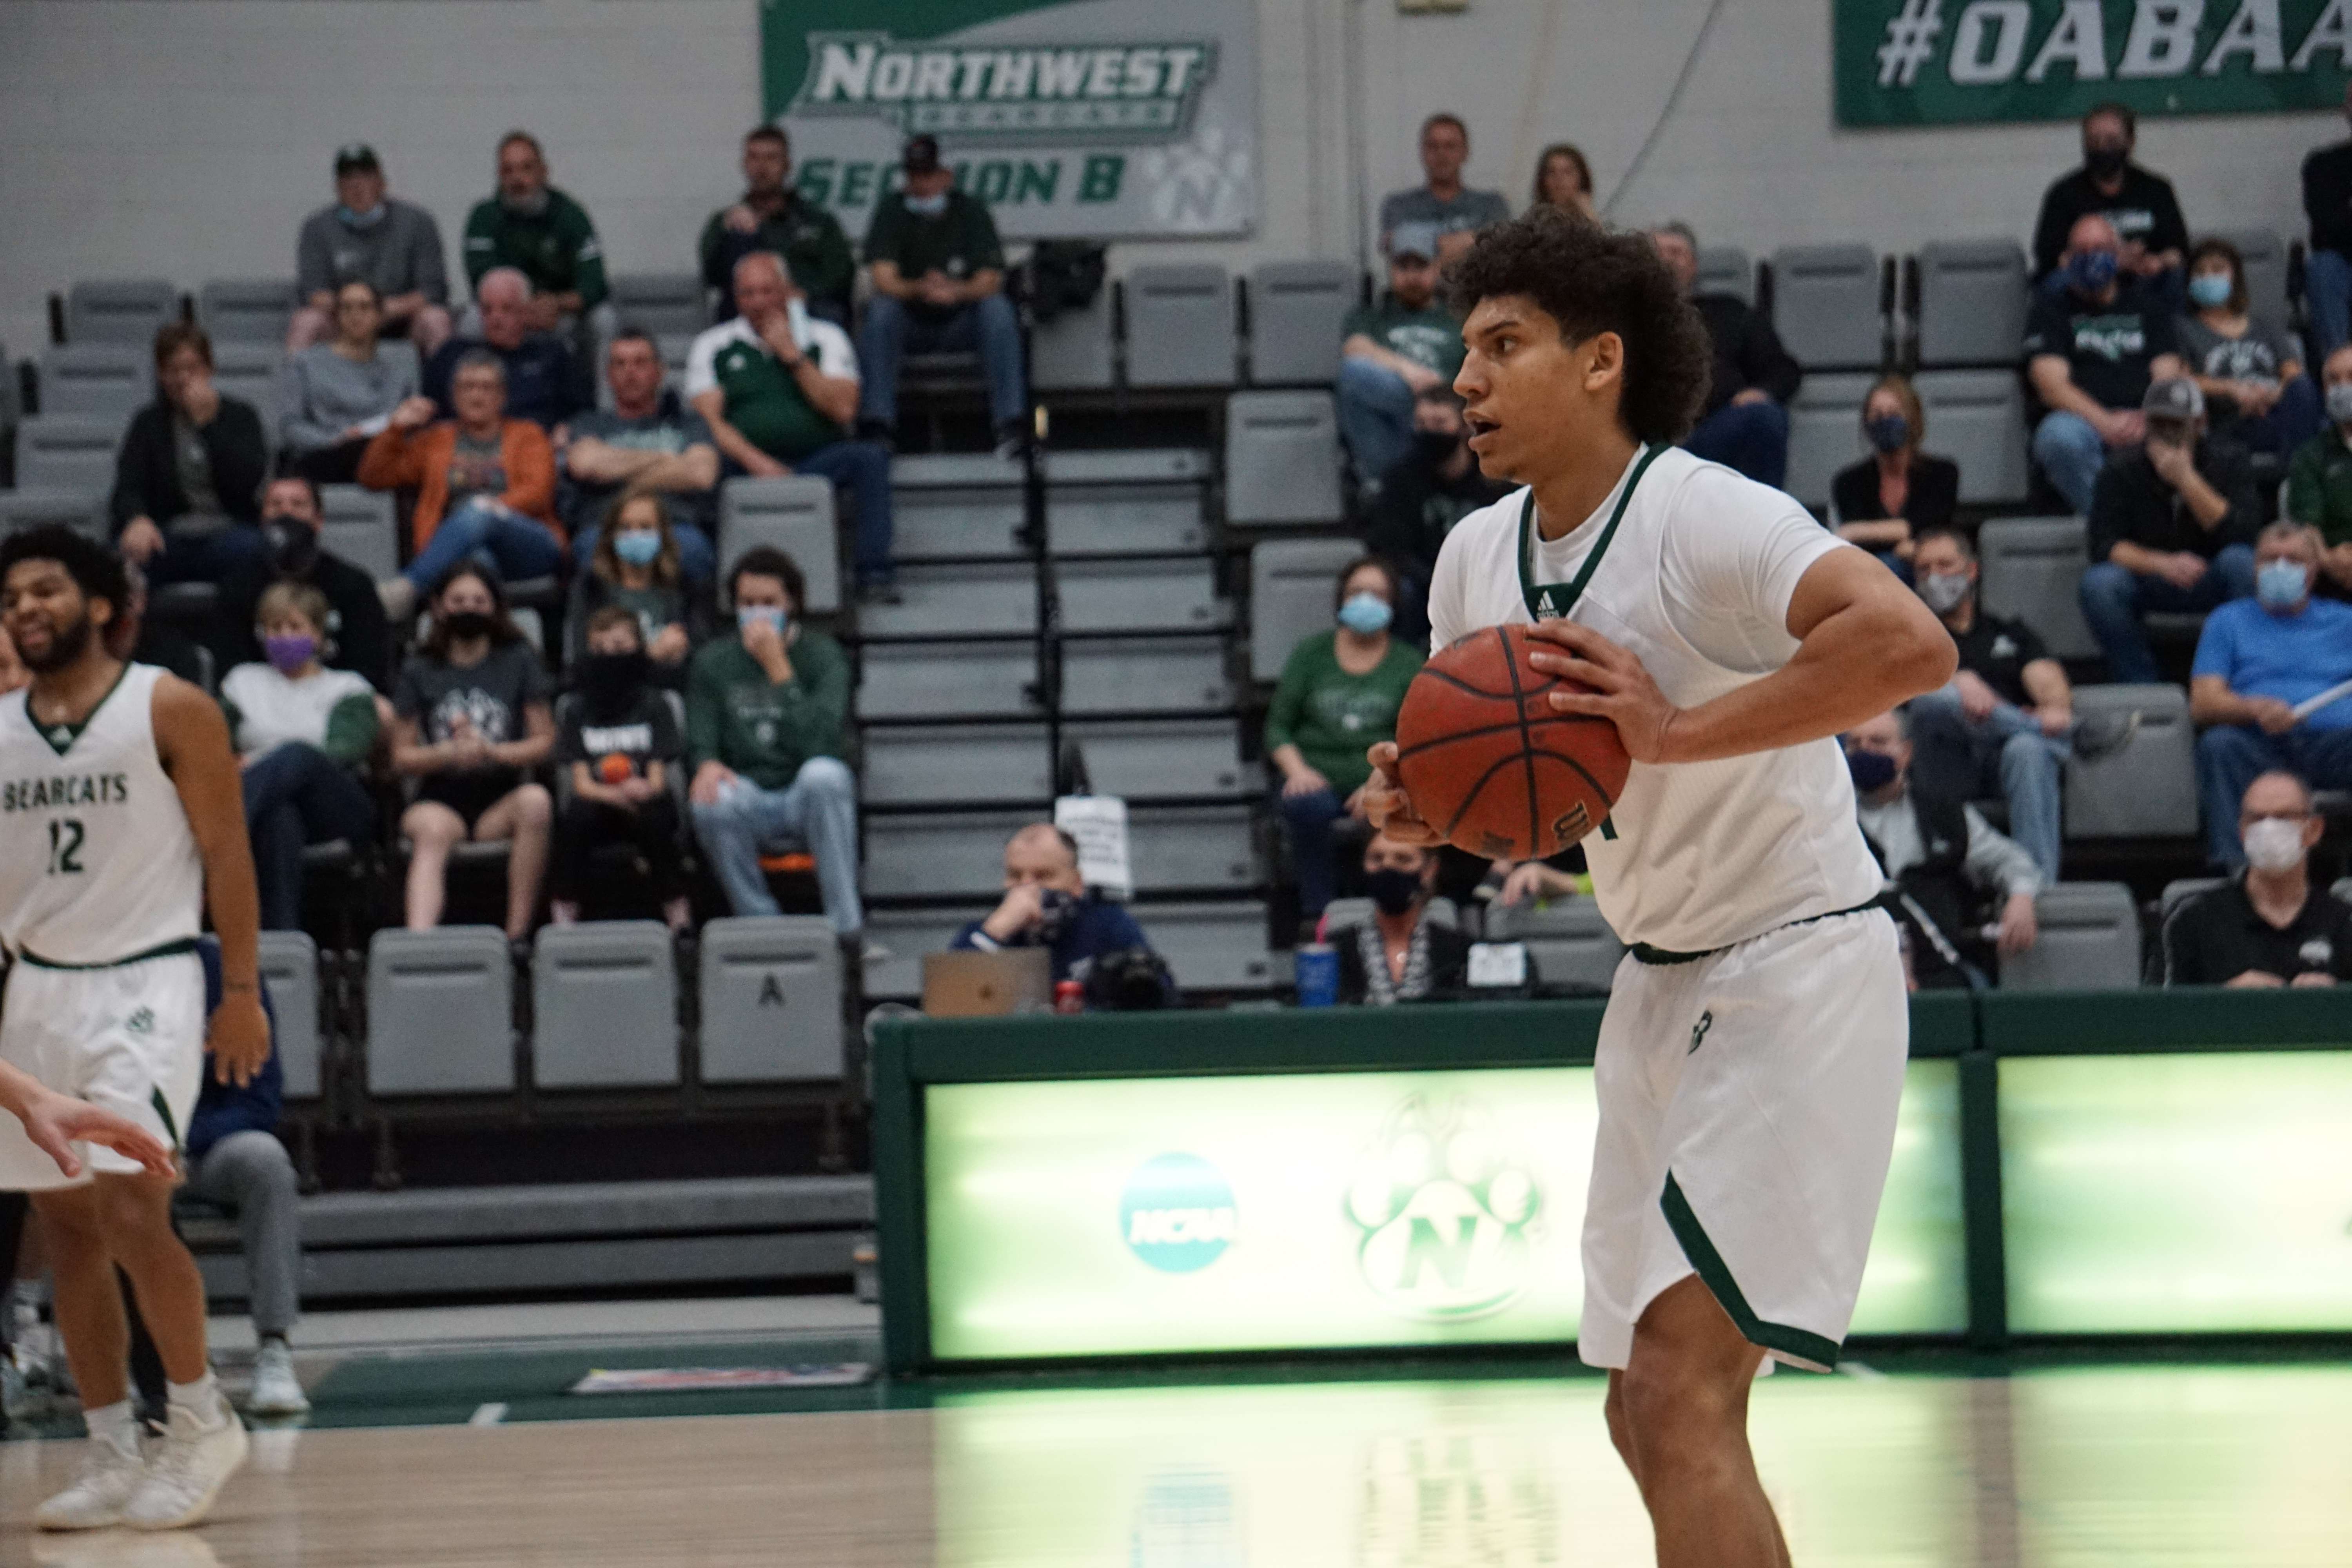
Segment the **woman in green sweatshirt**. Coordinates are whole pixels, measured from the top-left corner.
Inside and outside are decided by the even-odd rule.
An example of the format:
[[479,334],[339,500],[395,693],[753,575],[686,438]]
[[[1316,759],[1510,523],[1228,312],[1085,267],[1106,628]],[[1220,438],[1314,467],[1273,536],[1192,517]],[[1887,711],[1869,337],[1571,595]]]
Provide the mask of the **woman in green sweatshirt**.
[[1407,687],[1423,661],[1423,652],[1390,635],[1399,584],[1394,570],[1379,556],[1365,556],[1350,563],[1339,576],[1335,599],[1338,627],[1303,639],[1289,657],[1268,710],[1264,738],[1267,756],[1283,776],[1281,807],[1291,832],[1304,917],[1318,917],[1334,895],[1333,829],[1342,817],[1361,822],[1361,795],[1371,771],[1365,753],[1371,745],[1394,739],[1396,717]]

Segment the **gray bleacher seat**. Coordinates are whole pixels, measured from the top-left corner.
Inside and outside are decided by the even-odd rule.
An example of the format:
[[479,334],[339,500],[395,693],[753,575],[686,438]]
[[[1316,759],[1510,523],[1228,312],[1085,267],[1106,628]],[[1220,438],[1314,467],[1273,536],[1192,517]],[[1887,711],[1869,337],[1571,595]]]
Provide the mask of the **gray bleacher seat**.
[[2081,517],[1999,518],[1986,521],[1979,531],[1981,607],[1990,614],[2022,620],[2042,638],[2053,657],[2063,658],[2093,657],[2099,648],[2080,610],[2078,585],[2087,562],[2087,525]]
[[1332,395],[1320,391],[1238,393],[1228,401],[1226,417],[1226,519],[1235,526],[1338,522],[1342,511],[1339,480],[1340,451]]
[[1352,262],[1327,258],[1259,263],[1248,276],[1250,381],[1258,385],[1304,384],[1328,385],[1337,378],[1344,319],[1360,302],[1363,275]]
[[1247,805],[1130,807],[1129,816],[1130,871],[1138,892],[1248,888],[1261,880],[1253,831],[1253,808]]
[[868,805],[955,805],[974,802],[1050,801],[1054,794],[1053,752],[1043,724],[991,725],[869,729],[862,735],[861,798]]
[[216,346],[228,342],[283,343],[299,300],[297,282],[291,279],[211,279],[201,286],[196,299],[196,318]]
[[139,344],[100,341],[52,345],[42,352],[37,380],[40,410],[43,416],[67,416],[108,419],[119,430],[155,395],[152,357],[148,349]]
[[1108,279],[1087,306],[1059,309],[1050,319],[1034,322],[1030,334],[1029,384],[1034,392],[1108,390],[1115,384],[1114,302],[1115,285]]
[[1200,551],[1209,544],[1206,489],[1212,466],[1207,452],[1182,448],[1050,453],[1045,462],[1047,545],[1054,555]]
[[907,567],[897,572],[897,584],[902,602],[897,605],[869,605],[860,609],[859,628],[868,637],[920,635],[1033,634],[1037,626],[1038,604],[1035,571],[1027,562]]
[[[1370,898],[1349,897],[1334,899],[1325,908],[1321,923],[1327,934],[1347,926],[1370,923],[1376,916],[1375,905]],[[1461,929],[1460,910],[1453,900],[1441,896],[1432,896],[1425,908],[1424,916],[1433,925],[1457,931]]]
[[2159,900],[2158,922],[2159,930],[2179,906],[2189,899],[2223,885],[2226,879],[2215,876],[2176,879],[2168,883],[2162,890]]
[[828,922],[817,916],[713,919],[701,930],[699,957],[700,1079],[707,1083],[840,1079],[845,1069],[840,942]]
[[2291,306],[2288,290],[2289,263],[2287,249],[2275,231],[2264,227],[2221,230],[2215,236],[2232,243],[2242,253],[2252,310],[2257,317],[2283,329],[2289,323]]
[[1003,849],[1013,832],[1038,817],[1034,810],[954,812],[919,816],[872,816],[865,821],[866,857],[863,879],[864,892],[871,898],[976,896],[1001,892],[1003,885]]
[[1290,983],[1290,953],[1269,950],[1266,941],[1268,916],[1265,903],[1254,901],[1190,901],[1140,905],[1129,908],[1152,948],[1165,959],[1179,988],[1189,991],[1248,991],[1272,989]]
[[0,534],[58,523],[100,540],[106,536],[106,497],[102,491],[42,489],[37,489],[0,490]]
[[1537,980],[1544,986],[1575,986],[1608,990],[1624,949],[1591,899],[1577,898],[1543,904],[1490,905],[1486,917],[1486,940],[1496,942],[1517,941],[1526,945]]
[[258,936],[259,972],[269,992],[276,1028],[271,1044],[282,1068],[284,1096],[293,1100],[316,1100],[321,1093],[322,1079],[320,981],[316,944],[307,933],[297,931],[264,931]]
[[2065,771],[2063,807],[2067,839],[2192,836],[2199,823],[2194,732],[2184,691],[2172,684],[2145,685],[2087,685],[2074,689],[2074,712],[2087,720],[2096,715],[2138,712],[2138,725],[2126,746],[2095,762],[2072,761]]
[[16,431],[16,478],[19,488],[88,495],[102,499],[110,494],[115,476],[115,456],[121,434],[121,424],[111,419],[45,414],[22,419]]
[[1072,640],[1061,647],[1060,710],[1066,715],[1168,713],[1226,709],[1234,699],[1226,652],[1219,640],[1198,637]]
[[252,405],[261,416],[265,430],[275,426],[278,374],[285,360],[281,345],[272,342],[230,341],[215,344],[215,384],[223,394]]
[[1073,632],[1147,632],[1209,628],[1225,625],[1228,608],[1217,596],[1214,563],[1204,557],[1171,560],[1159,559],[1063,561],[1055,567],[1064,630]]
[[1807,507],[1819,508],[1828,505],[1835,472],[1868,453],[1861,430],[1861,411],[1874,377],[1863,373],[1809,374],[1803,379],[1789,408],[1790,435],[1784,489]]
[[367,991],[367,1087],[375,1097],[511,1091],[516,1083],[513,976],[509,943],[504,931],[494,926],[448,926],[428,931],[380,930],[370,942]]
[[721,484],[718,541],[719,577],[723,585],[732,563],[745,550],[766,544],[783,550],[801,569],[806,580],[806,601],[796,613],[831,614],[842,606],[842,585],[835,514],[835,489],[830,481],[814,476],[795,474],[776,478],[738,477]]
[[855,700],[860,720],[1022,716],[1038,711],[1034,692],[1039,676],[1034,644],[998,642],[886,645],[867,644],[859,652],[861,677]]
[[1276,679],[1299,640],[1332,626],[1338,574],[1360,553],[1361,544],[1351,539],[1266,541],[1256,545],[1251,554],[1250,651],[1252,678],[1265,682]]
[[381,579],[398,572],[398,536],[394,498],[390,493],[370,490],[356,485],[328,485],[320,487],[322,515],[321,547]]
[[1137,267],[1124,279],[1127,384],[1139,388],[1231,386],[1235,379],[1235,321],[1233,282],[1222,266],[1211,263],[1175,263]]
[[1787,351],[1808,369],[1876,370],[1885,358],[1885,326],[1882,310],[1881,262],[1867,245],[1785,246],[1772,253],[1774,328]]
[[1745,249],[1736,247],[1699,246],[1696,254],[1696,274],[1693,292],[1696,294],[1727,294],[1752,304],[1755,297],[1755,269]]
[[615,273],[610,279],[610,295],[619,323],[654,333],[697,333],[710,324],[706,292],[700,277],[693,272],[650,274]]
[[2022,389],[2016,373],[2001,370],[1922,371],[1914,380],[1927,422],[1927,449],[1952,459],[1959,468],[1959,500],[1965,504],[2008,504],[2024,500],[2030,485],[2028,437]]
[[1001,885],[984,901],[920,909],[866,909],[865,934],[885,950],[888,957],[865,966],[863,991],[869,999],[909,999],[920,996],[922,956],[947,950],[956,932],[968,923],[984,918],[995,908]]
[[2000,960],[2000,988],[2016,991],[2116,989],[2135,988],[2141,981],[2141,939],[2137,905],[2127,885],[2111,882],[2061,883],[2043,890],[2037,900],[2038,940],[2027,952]]
[[[662,332],[655,334],[656,348],[664,368],[666,383],[682,392],[684,376],[696,332]],[[600,387],[600,399],[610,395],[609,385]]]
[[1096,794],[1139,798],[1233,795],[1257,790],[1262,783],[1260,767],[1241,760],[1239,727],[1230,719],[1113,722],[1066,725],[1063,738],[1079,750],[1089,788]]
[[68,343],[102,342],[131,344],[148,350],[160,328],[182,317],[182,300],[177,288],[167,279],[89,279],[75,283],[68,291],[66,306],[66,333]]
[[1024,521],[1024,473],[1021,465],[985,454],[940,454],[897,458],[892,466],[894,532],[893,555],[899,560],[926,557],[1013,557],[1023,553],[1018,533]]
[[2021,358],[2029,298],[2027,258],[2016,240],[2006,237],[1929,242],[1918,252],[1917,363],[1924,367],[2013,364]]
[[533,1082],[543,1089],[668,1085],[680,1081],[677,980],[670,931],[657,920],[624,920],[548,926],[536,935],[532,956],[533,1029],[531,1049]]

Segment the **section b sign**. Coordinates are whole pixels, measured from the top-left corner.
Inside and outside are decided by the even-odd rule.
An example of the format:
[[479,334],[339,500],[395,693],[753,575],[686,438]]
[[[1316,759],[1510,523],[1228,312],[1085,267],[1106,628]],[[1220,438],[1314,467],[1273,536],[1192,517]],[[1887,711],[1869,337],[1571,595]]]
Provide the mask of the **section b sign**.
[[2352,0],[1834,0],[1835,107],[1840,124],[1861,126],[2073,119],[2101,100],[2120,101],[2147,115],[2331,110],[2340,104],[2352,56]]
[[1257,192],[1255,4],[1250,0],[1194,0],[1178,8],[1139,0],[1087,0],[1042,6],[1034,0],[871,0],[848,13],[830,0],[762,0],[764,111],[792,136],[797,187],[860,234],[877,198],[898,185],[898,148],[908,135],[933,134],[961,187],[988,203],[1005,237],[1246,235],[1255,225]]

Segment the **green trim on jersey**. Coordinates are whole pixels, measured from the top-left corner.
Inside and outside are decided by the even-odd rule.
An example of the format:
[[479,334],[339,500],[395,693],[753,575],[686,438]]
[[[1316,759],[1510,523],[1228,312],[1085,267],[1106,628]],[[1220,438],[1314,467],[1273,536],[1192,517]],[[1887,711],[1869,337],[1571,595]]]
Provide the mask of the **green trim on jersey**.
[[131,668],[131,662],[127,660],[119,667],[117,677],[81,721],[69,722],[62,721],[54,726],[46,726],[34,716],[30,691],[27,688],[25,709],[29,724],[58,757],[64,757],[120,687]]
[[1662,1212],[1696,1272],[1749,1343],[1778,1352],[1826,1372],[1836,1369],[1842,1350],[1840,1342],[1799,1328],[1763,1321],[1753,1311],[1725,1262],[1707,1236],[1670,1170],[1661,1198]]
[[1650,446],[1640,456],[1609,521],[1571,583],[1538,584],[1533,579],[1535,497],[1531,487],[1523,503],[1519,527],[1517,564],[1522,598],[1535,621],[1566,617],[1591,579],[1625,515],[1635,489],[1650,465],[1668,448],[1663,446]]
[[47,960],[27,950],[18,952],[18,959],[33,967],[67,972],[93,971],[118,968],[151,960],[193,953],[198,951],[199,938],[186,937],[164,942],[119,959],[89,963],[68,963]]

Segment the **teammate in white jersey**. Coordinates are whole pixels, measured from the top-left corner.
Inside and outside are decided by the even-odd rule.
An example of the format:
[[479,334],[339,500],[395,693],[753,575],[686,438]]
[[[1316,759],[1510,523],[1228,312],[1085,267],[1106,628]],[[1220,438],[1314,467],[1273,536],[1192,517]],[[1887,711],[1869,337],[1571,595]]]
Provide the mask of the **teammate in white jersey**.
[[[0,700],[0,938],[12,962],[0,1018],[0,1061],[141,1126],[176,1147],[194,1105],[207,1049],[222,1079],[247,1082],[270,1049],[257,965],[257,901],[236,762],[220,710],[198,689],[153,667],[122,663],[107,651],[105,632],[128,597],[123,565],[114,552],[63,528],[38,528],[0,541],[0,616],[34,682]],[[50,1249],[59,1331],[82,1396],[91,1436],[79,1479],[35,1514],[43,1529],[174,1528],[201,1521],[247,1454],[247,1435],[208,1369],[204,1280],[170,1224],[173,1175],[159,1175],[102,1145],[89,1149],[86,1178],[68,1175],[16,1124],[0,1121],[0,1187],[30,1191]],[[128,1332],[115,1274],[126,1274],[169,1380],[167,1433],[151,1458],[142,1453],[127,1385]],[[221,947],[225,997],[206,1025],[203,968],[195,949],[206,899]]]
[[[1705,393],[1710,358],[1704,329],[1646,240],[1545,208],[1484,232],[1449,277],[1468,353],[1457,380],[1483,471],[1526,487],[1458,523],[1444,543],[1429,593],[1433,647],[1497,623],[1537,623],[1536,665],[1598,689],[1550,699],[1560,711],[1608,717],[1634,761],[1623,792],[1585,848],[1600,908],[1630,948],[1612,986],[1595,1059],[1601,1120],[1587,1209],[1580,1357],[1610,1370],[1608,1424],[1650,1510],[1662,1565],[1784,1565],[1788,1552],[1755,1471],[1745,1432],[1748,1388],[1767,1355],[1808,1367],[1832,1367],[1848,1324],[1889,1159],[1907,1047],[1907,1011],[1895,927],[1874,900],[1882,882],[1860,835],[1838,731],[1947,681],[1956,662],[1951,640],[1919,600],[1867,553],[1837,542],[1789,497],[1675,449]],[[1382,745],[1366,806],[1385,833],[1435,840],[1395,781],[1395,747]]]

